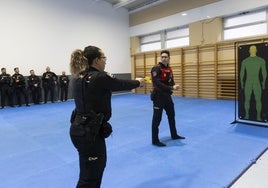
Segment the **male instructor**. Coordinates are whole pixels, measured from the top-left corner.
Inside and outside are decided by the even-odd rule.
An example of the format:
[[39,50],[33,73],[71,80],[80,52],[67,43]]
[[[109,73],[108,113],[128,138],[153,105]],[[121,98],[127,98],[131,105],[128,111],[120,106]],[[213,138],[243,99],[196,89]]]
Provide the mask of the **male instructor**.
[[159,147],[166,146],[164,143],[160,142],[158,135],[160,122],[161,122],[163,109],[165,110],[168,118],[169,126],[172,139],[185,139],[185,137],[178,135],[175,124],[175,115],[174,104],[171,96],[174,90],[178,90],[180,86],[175,84],[173,77],[173,73],[171,67],[169,67],[170,56],[170,52],[168,50],[164,50],[160,52],[161,56],[161,61],[155,66],[151,69],[151,74],[153,85],[153,90],[151,96],[153,103],[153,108],[152,131],[152,144]]

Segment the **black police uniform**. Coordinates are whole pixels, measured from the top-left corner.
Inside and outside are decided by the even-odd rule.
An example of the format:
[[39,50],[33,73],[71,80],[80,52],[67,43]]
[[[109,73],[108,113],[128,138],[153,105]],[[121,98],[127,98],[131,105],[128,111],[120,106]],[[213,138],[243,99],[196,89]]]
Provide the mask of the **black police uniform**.
[[43,73],[42,77],[42,81],[44,92],[44,103],[47,103],[48,95],[49,91],[50,92],[51,102],[54,102],[54,98],[55,88],[57,81],[58,77],[57,76],[54,72],[49,72],[51,71]]
[[168,66],[166,66],[160,62],[160,63],[152,68],[151,73],[153,85],[153,90],[151,94],[151,98],[153,102],[154,112],[153,110],[152,129],[152,144],[156,144],[160,142],[158,137],[159,129],[160,121],[161,123],[163,109],[165,110],[167,115],[170,129],[171,137],[174,138],[178,137],[176,128],[175,123],[175,115],[174,104],[171,96],[173,92],[173,87],[175,84],[173,77],[173,73],[171,68]]
[[41,80],[39,76],[35,75],[31,75],[27,77],[28,88],[31,93],[33,101],[34,104],[38,104],[40,103],[41,93]]
[[61,92],[60,96],[60,100],[63,101],[63,100],[67,101],[68,97],[69,80],[68,76],[64,75],[62,75],[59,77],[60,89],[60,94]]
[[12,75],[12,84],[14,91],[15,94],[17,98],[17,102],[20,107],[22,104],[22,96],[24,97],[24,101],[27,107],[28,105],[29,107],[28,94],[26,88],[26,84],[24,76],[18,73],[16,73]]
[[9,105],[12,106],[13,106],[12,90],[11,85],[11,81],[12,79],[10,75],[11,74],[3,73],[1,74],[0,75],[0,83],[1,99],[1,107],[3,108],[5,107],[5,103],[8,97]]
[[107,135],[104,135],[101,127],[98,131],[98,126],[102,127],[108,122],[111,116],[111,99],[112,91],[127,90],[133,89],[139,86],[139,81],[133,80],[122,80],[111,77],[107,73],[99,71],[91,66],[87,72],[83,73],[84,77],[82,78],[78,78],[75,82],[74,88],[75,110],[76,113],[72,115],[71,122],[70,133],[71,139],[79,154],[80,170],[80,175],[77,187],[83,187],[98,188],[100,187],[104,169],[106,165],[106,150],[105,137],[109,136],[109,130]]

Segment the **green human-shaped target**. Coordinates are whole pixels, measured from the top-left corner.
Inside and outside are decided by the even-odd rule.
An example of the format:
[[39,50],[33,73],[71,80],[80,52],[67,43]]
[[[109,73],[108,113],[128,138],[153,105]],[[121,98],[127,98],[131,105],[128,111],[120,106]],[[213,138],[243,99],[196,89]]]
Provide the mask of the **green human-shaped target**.
[[[255,45],[251,45],[249,49],[249,52],[250,56],[244,59],[242,62],[240,74],[240,78],[241,88],[244,89],[244,95],[245,99],[244,104],[245,114],[244,118],[249,119],[250,100],[251,98],[252,93],[254,94],[255,102],[256,102],[257,120],[260,121],[262,120],[261,116],[262,104],[261,100],[262,92],[265,88],[266,76],[267,78],[266,64],[264,59],[256,55],[257,51],[257,47]],[[261,80],[259,76],[260,72],[262,76]],[[246,72],[246,79],[244,79],[245,74]]]

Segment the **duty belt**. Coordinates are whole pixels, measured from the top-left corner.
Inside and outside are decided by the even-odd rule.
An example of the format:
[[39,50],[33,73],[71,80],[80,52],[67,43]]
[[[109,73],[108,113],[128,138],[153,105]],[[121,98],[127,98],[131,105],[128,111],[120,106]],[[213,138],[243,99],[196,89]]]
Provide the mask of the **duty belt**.
[[75,122],[81,125],[86,125],[89,121],[93,119],[93,118],[87,115],[80,114],[76,114],[74,119],[74,123]]

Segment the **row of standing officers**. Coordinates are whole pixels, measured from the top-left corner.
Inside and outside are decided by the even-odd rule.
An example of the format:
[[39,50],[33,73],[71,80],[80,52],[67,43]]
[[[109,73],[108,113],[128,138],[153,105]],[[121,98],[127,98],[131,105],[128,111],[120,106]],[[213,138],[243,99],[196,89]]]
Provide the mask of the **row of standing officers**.
[[[34,104],[40,104],[41,100],[41,90],[43,87],[44,93],[44,103],[47,103],[48,99],[48,95],[50,92],[50,99],[53,104],[55,97],[55,87],[59,82],[60,90],[60,100],[65,102],[68,98],[69,79],[64,70],[59,77],[54,73],[50,69],[50,67],[46,67],[46,72],[44,72],[41,78],[35,74],[34,70],[30,70],[30,75],[26,79],[23,75],[19,73],[19,69],[20,68],[16,67],[12,76],[6,72],[6,68],[1,68],[0,81],[1,103],[1,108],[5,108],[7,100],[10,106],[14,107],[14,99],[16,99],[18,106],[22,106],[23,97],[26,106],[29,106],[29,95],[31,95]],[[26,82],[29,86],[27,88]],[[42,87],[40,86],[42,82]]]

